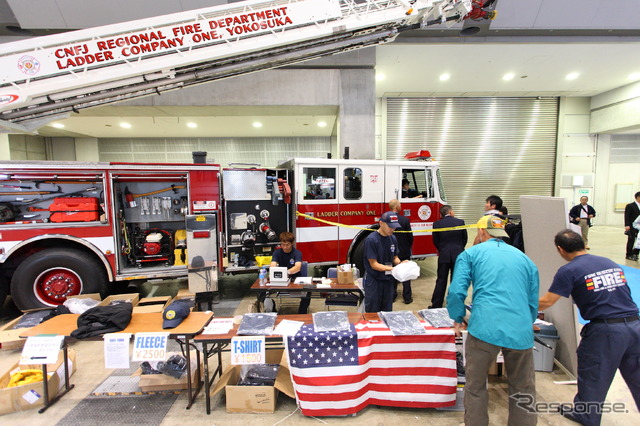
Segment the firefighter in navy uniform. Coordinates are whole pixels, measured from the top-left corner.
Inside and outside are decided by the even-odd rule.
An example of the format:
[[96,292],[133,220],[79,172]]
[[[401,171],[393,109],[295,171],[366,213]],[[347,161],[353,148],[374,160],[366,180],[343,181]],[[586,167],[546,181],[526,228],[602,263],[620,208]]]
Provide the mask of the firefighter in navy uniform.
[[401,226],[398,220],[398,216],[395,212],[389,211],[382,215],[379,221],[380,228],[369,235],[365,240],[364,255],[365,275],[364,279],[365,311],[369,312],[392,311],[393,300],[395,295],[395,279],[391,274],[393,267],[401,262],[398,256],[398,248],[397,239],[393,234],[394,230]]
[[560,411],[565,417],[585,425],[599,425],[601,420],[601,407],[616,372],[619,369],[633,396],[636,405],[640,410],[640,322],[637,305],[633,301],[622,269],[614,262],[606,258],[587,254],[582,237],[577,233],[567,229],[555,235],[555,245],[561,257],[569,262],[558,270],[548,291],[539,301],[539,309],[543,310],[551,306],[561,297],[572,297],[579,310],[582,317],[590,321],[581,331],[582,338],[577,350],[578,360],[578,391],[574,399],[574,405],[570,408],[563,406]]

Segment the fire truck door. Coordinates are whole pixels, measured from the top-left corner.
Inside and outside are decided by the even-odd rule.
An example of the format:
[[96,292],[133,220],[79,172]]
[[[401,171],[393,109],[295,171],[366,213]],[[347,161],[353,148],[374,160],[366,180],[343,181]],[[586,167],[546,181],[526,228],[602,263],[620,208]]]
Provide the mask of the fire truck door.
[[352,240],[361,232],[361,228],[366,228],[375,223],[376,218],[388,209],[388,200],[384,196],[385,174],[385,167],[381,164],[363,164],[359,165],[343,165],[339,166],[338,194],[340,221],[344,225],[338,230],[341,250],[340,259],[346,259],[347,252]]
[[[399,165],[394,172],[394,179],[397,183],[394,189],[399,195],[402,207],[401,213],[409,218],[413,231],[427,231],[432,229],[433,222],[439,219],[439,209],[442,205],[436,192],[435,177],[435,169],[418,164],[414,166]],[[420,256],[431,253],[435,253],[430,232],[414,232],[414,240],[412,250],[413,256]]]
[[303,259],[311,263],[333,263],[338,261],[338,226],[322,221],[338,222],[339,216],[336,188],[337,168],[336,164],[324,164],[320,165],[310,162],[303,162],[296,165],[295,177],[296,181],[296,187],[297,210],[313,218],[297,218],[295,227],[296,231],[296,248],[302,252]]

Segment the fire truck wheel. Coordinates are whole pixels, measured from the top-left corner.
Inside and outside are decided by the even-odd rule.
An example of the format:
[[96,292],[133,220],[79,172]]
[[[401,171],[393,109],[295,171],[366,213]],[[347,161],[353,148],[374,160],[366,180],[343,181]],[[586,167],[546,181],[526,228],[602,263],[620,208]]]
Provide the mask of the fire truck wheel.
[[8,282],[2,274],[0,274],[0,315],[3,311],[4,303],[5,303],[6,297],[8,294],[9,286]]
[[104,295],[107,285],[107,277],[103,266],[86,253],[72,249],[45,249],[34,254],[25,259],[16,269],[11,280],[11,295],[16,306],[22,310],[55,306],[62,304],[68,296],[84,293],[99,293]]
[[360,277],[364,277],[365,270],[364,267],[364,239],[357,244],[352,253],[351,258],[351,263],[356,265],[360,274]]

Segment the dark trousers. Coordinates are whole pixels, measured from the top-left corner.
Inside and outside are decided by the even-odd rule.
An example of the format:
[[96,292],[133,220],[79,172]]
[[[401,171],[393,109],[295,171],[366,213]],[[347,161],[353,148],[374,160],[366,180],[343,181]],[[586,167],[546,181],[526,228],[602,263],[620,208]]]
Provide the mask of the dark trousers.
[[454,262],[439,262],[437,269],[437,275],[435,287],[432,295],[430,308],[442,308],[443,305],[449,278],[453,276]]
[[[577,350],[578,366],[578,391],[574,399],[574,406],[571,415],[584,425],[600,425],[601,419],[601,414],[594,404],[600,404],[604,401],[617,369],[620,369],[621,374],[629,388],[638,409],[640,409],[640,321],[636,320],[632,322],[614,323],[596,323],[592,322],[583,327],[581,333],[582,339]],[[627,411],[632,408],[626,407]]]
[[306,292],[305,296],[301,298],[299,306],[298,314],[306,314],[308,313],[308,309],[311,301],[311,294],[310,292]]
[[[396,282],[395,290],[397,295],[397,292],[398,284],[402,284],[403,287],[402,294],[404,301],[408,301],[412,299],[412,297],[411,280],[400,283]],[[395,294],[394,297],[395,299]]]
[[636,249],[634,249],[635,241],[637,237],[638,233],[638,230],[632,227],[631,227],[629,231],[628,238],[626,246],[626,255],[627,257],[635,255],[637,257],[640,252],[640,250]]
[[[465,349],[465,370],[466,382],[464,390],[465,425],[484,426],[489,424],[488,410],[489,398],[487,386],[487,380],[490,367],[496,359],[498,353],[502,350],[507,375],[509,396],[521,394],[528,395],[535,399],[535,377],[532,348],[524,350],[519,350],[504,348],[482,341],[469,334],[466,340]],[[518,399],[514,397],[509,397],[509,409],[508,426],[522,426],[535,425],[537,421],[537,416],[518,406]]]
[[393,300],[395,295],[395,283],[394,279],[377,281],[366,274],[364,278],[364,291],[365,295],[364,299],[365,305],[365,312],[369,313],[369,312],[392,311]]

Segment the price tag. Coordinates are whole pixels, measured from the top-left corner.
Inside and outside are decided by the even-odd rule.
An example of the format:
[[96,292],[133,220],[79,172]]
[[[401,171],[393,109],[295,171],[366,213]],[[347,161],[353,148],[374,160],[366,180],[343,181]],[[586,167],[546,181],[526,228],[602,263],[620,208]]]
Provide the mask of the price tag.
[[134,339],[134,346],[133,350],[132,361],[163,361],[166,357],[166,350],[169,333],[162,333],[136,333]]
[[232,338],[231,347],[231,364],[233,365],[254,364],[265,363],[265,336],[237,336]]
[[41,335],[28,337],[22,352],[19,364],[21,365],[34,364],[50,364],[56,362],[65,336],[59,335]]

